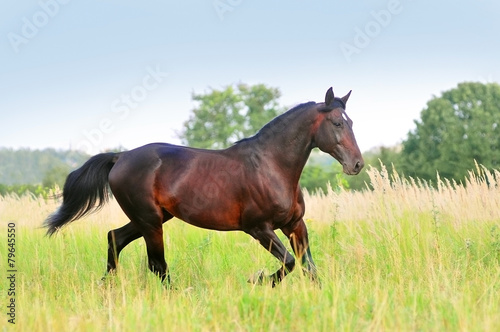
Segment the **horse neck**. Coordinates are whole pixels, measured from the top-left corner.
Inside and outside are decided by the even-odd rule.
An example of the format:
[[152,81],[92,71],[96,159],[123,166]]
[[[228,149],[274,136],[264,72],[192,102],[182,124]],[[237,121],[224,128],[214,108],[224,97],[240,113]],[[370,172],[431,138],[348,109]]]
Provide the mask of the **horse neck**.
[[314,108],[315,103],[308,106],[310,107],[303,106],[305,108],[296,110],[289,114],[285,113],[273,121],[272,125],[259,132],[259,144],[263,150],[268,152],[267,157],[280,169],[287,173],[295,183],[298,183],[300,176],[313,148],[313,139],[312,134],[317,112]]

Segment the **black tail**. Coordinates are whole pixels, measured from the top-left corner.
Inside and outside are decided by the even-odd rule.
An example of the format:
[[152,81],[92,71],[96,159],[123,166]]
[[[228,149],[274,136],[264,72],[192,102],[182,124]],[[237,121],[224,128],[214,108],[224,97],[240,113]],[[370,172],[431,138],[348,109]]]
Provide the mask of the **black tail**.
[[63,190],[63,203],[59,209],[45,220],[44,226],[48,228],[47,235],[51,236],[63,226],[88,214],[99,210],[109,199],[110,190],[108,184],[108,175],[117,159],[118,153],[103,153],[92,157],[80,168],[70,173],[67,178]]

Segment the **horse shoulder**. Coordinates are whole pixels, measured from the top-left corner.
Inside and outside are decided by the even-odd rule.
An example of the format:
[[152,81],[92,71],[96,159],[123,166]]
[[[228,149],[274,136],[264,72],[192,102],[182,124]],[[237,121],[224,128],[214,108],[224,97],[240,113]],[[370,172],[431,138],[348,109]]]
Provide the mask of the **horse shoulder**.
[[246,193],[248,205],[245,209],[246,211],[243,216],[272,222],[274,228],[278,228],[294,220],[300,219],[304,213],[304,201],[298,185],[291,183],[278,174],[264,168],[257,172],[247,172],[245,179],[241,187]]

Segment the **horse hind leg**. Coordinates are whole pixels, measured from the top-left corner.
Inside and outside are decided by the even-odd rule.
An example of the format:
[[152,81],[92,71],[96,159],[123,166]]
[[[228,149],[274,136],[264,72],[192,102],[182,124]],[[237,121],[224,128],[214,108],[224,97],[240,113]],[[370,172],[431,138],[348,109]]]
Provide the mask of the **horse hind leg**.
[[116,270],[118,263],[120,252],[131,242],[141,237],[144,237],[146,243],[148,256],[148,266],[151,271],[160,277],[160,278],[163,283],[166,278],[169,285],[170,279],[166,262],[164,258],[163,233],[161,224],[172,218],[173,216],[167,213],[166,213],[158,227],[151,231],[145,234],[138,229],[137,223],[132,221],[120,228],[108,232],[108,252],[107,271],[103,279],[109,274],[113,274]]
[[170,284],[170,277],[167,264],[165,260],[164,253],[163,230],[160,223],[160,225],[158,228],[153,228],[143,235],[146,243],[148,259],[148,266],[151,271],[160,278],[161,282],[165,284],[165,279],[168,287]]
[[153,217],[150,219],[153,223],[147,223],[146,228],[148,232],[143,232],[143,236],[146,243],[148,258],[148,266],[151,271],[160,278],[161,282],[170,288],[171,282],[168,267],[165,259],[164,250],[163,231],[162,224],[173,218],[173,215],[161,208],[161,223],[158,217]]
[[130,243],[135,240],[141,237],[142,235],[133,222],[130,222],[124,226],[114,230],[110,230],[108,233],[108,247],[107,270],[106,275],[114,273],[117,267],[118,261],[119,256],[121,251]]

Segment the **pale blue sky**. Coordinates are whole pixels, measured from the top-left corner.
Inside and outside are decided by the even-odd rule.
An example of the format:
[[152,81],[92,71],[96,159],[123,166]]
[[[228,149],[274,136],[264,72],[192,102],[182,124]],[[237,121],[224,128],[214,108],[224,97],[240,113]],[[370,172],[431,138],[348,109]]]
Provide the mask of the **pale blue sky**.
[[251,84],[262,83],[279,88],[282,93],[281,104],[289,106],[308,101],[322,101],[328,87],[333,86],[336,95],[343,95],[353,89],[347,111],[355,123],[354,127],[360,148],[364,151],[379,145],[395,145],[403,140],[429,99],[465,81],[498,82],[500,78],[500,2],[493,0],[432,1],[428,0],[348,1],[304,0],[286,1],[232,0],[174,1],[74,0],[8,1],[2,0],[0,14],[0,104],[1,116],[0,147],[61,148],[78,148],[94,153],[121,146],[132,148],[154,141],[180,143],[176,136],[192,109],[191,94],[240,82]]

